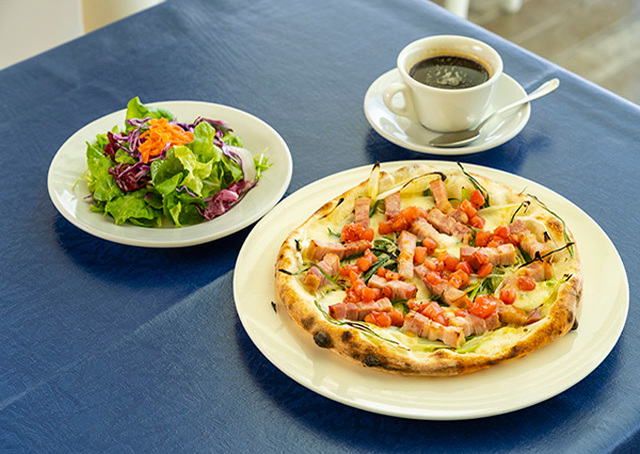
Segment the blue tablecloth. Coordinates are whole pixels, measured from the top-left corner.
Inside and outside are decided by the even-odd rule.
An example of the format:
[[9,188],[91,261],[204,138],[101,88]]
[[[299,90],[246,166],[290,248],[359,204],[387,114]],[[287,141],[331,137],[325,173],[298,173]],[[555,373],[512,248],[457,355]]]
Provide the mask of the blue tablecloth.
[[[638,192],[640,153],[640,108],[488,32],[459,19],[425,0],[236,1],[172,0],[0,72],[0,259],[0,452],[532,452],[631,452],[640,446],[640,316],[636,305],[640,267]],[[55,210],[47,195],[46,178],[50,161],[65,139],[88,122],[121,108],[133,95],[148,101],[192,99],[227,104],[252,113],[270,123],[285,138],[293,155],[294,173],[287,195],[315,180],[338,171],[378,161],[437,158],[408,151],[381,138],[368,124],[362,109],[365,90],[381,74],[394,67],[396,55],[405,44],[428,34],[466,34],[489,42],[502,54],[507,72],[529,91],[553,76],[561,79],[561,90],[533,104],[531,119],[520,135],[494,150],[465,157],[467,162],[498,168],[535,180],[568,198],[593,218],[609,235],[623,259],[630,281],[630,311],[621,339],[606,360],[584,380],[548,401],[509,414],[476,420],[447,422],[415,421],[374,414],[330,401],[295,383],[267,361],[247,336],[235,312],[232,287],[234,262],[250,227],[210,244],[178,249],[147,249],[120,245],[94,238],[70,224]]]

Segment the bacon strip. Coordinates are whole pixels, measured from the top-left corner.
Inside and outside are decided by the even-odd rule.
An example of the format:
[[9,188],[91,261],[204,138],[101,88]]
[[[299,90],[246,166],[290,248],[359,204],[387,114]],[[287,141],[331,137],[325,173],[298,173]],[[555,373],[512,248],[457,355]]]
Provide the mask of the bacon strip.
[[[553,246],[552,242],[542,242],[538,240],[538,235],[530,230],[525,222],[520,219],[518,219],[509,225],[509,232],[518,242],[520,246],[531,258],[535,258],[537,254],[542,255],[553,250]],[[553,254],[550,259],[553,260]]]
[[529,277],[535,281],[539,282],[553,278],[553,270],[551,266],[548,262],[535,261],[517,270],[514,274],[503,281],[503,288],[517,287],[517,281],[519,277]]
[[508,305],[499,300],[498,301],[497,309],[497,314],[501,322],[508,324],[512,324],[520,326],[527,324],[528,320],[528,313],[524,310],[513,305]]
[[420,241],[428,237],[435,241],[441,248],[441,243],[438,243],[437,239],[440,234],[426,219],[422,218],[418,218],[412,222],[410,229],[411,232],[415,234]]
[[478,335],[495,329],[500,326],[500,320],[497,313],[494,313],[485,319],[476,316],[472,314],[467,314],[464,316],[458,316],[450,318],[450,324],[458,327],[462,329],[465,336]]
[[361,225],[366,228],[370,227],[369,226],[369,221],[370,205],[371,199],[367,197],[360,197],[355,200],[354,205],[354,222]]
[[417,286],[412,283],[396,280],[387,281],[385,278],[374,274],[369,280],[368,285],[369,287],[383,290],[386,289],[390,293],[385,293],[390,296],[392,300],[404,299],[407,300],[415,297],[417,293]]
[[448,195],[446,187],[444,181],[439,178],[438,179],[430,181],[430,185],[431,191],[436,203],[437,208],[444,213],[447,214],[454,210],[451,204],[448,199]]
[[340,265],[340,259],[336,254],[328,253],[323,258],[317,265],[310,268],[304,280],[304,285],[310,288],[311,290],[316,291],[328,282],[328,280],[322,271],[329,276],[333,276],[338,272]]
[[458,207],[459,208],[456,208],[447,214],[457,221],[463,224],[467,224],[469,223],[469,219],[468,215],[464,212]]
[[370,302],[350,303],[340,303],[329,306],[329,315],[337,320],[343,320],[362,321],[369,314],[374,311],[382,312],[387,311],[391,311],[393,308],[391,301],[387,298],[382,298],[378,300]]
[[438,231],[451,236],[454,236],[460,239],[463,243],[468,244],[471,238],[471,230],[465,225],[457,221],[450,216],[447,215],[437,208],[432,208],[427,215],[427,221],[433,225]]
[[445,326],[432,320],[425,316],[415,311],[410,311],[405,317],[402,329],[405,332],[412,332],[420,337],[432,340],[440,340],[449,346],[457,348],[461,346],[465,341],[465,339],[462,328],[454,326]]
[[427,288],[433,295],[440,296],[445,303],[449,305],[464,308],[468,303],[468,298],[466,293],[454,287],[447,281],[440,279],[438,283],[434,284],[430,281],[428,274],[432,272],[423,265],[414,267],[415,273],[421,278]]
[[478,262],[475,252],[479,252],[485,254],[488,258],[488,262],[495,266],[500,265],[511,265],[517,263],[516,247],[511,243],[507,243],[496,247],[479,247],[463,246],[460,250],[460,259],[468,261],[473,268],[476,269],[482,264]]
[[311,240],[307,249],[306,254],[312,260],[317,262],[322,260],[326,254],[331,253],[335,254],[341,259],[360,252],[364,252],[366,249],[371,248],[372,244],[370,241],[362,240],[344,243],[323,242]]
[[368,284],[369,287],[376,289],[383,289],[385,285],[386,285],[388,281],[383,277],[380,276],[376,274],[375,274],[370,277]]
[[399,255],[398,256],[398,272],[401,277],[405,279],[411,279],[414,273],[413,268],[413,260],[416,247],[417,239],[415,235],[407,231],[402,230],[398,238]]
[[401,196],[400,191],[393,193],[388,196],[384,199],[385,203],[385,215],[387,220],[391,219],[399,214],[401,210]]
[[417,293],[417,287],[415,284],[397,280],[391,280],[385,284],[384,288],[388,288],[391,292],[391,298],[394,300],[402,299],[407,300],[415,297]]

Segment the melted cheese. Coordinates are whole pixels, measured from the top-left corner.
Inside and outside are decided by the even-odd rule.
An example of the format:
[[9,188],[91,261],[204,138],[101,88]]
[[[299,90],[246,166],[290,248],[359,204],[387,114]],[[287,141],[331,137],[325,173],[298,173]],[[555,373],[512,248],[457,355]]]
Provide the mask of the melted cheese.
[[[318,241],[338,242],[340,233],[345,225],[353,222],[353,202],[346,201],[337,206],[331,213],[314,222],[307,223],[302,230],[301,245],[303,252],[311,239]],[[486,220],[484,230],[490,231],[501,225],[508,225],[521,205],[521,200],[509,191],[497,191],[491,193],[491,205],[477,212]],[[515,305],[528,312],[538,307],[545,301],[549,301],[557,289],[557,284],[570,265],[564,265],[555,263],[553,280],[539,283],[534,290],[527,292],[519,291]],[[507,326],[495,331],[483,334],[475,352],[480,354],[494,352],[516,341],[526,335],[528,327],[515,327]],[[430,352],[444,344],[419,337],[411,333],[405,333],[395,327],[384,329],[368,324],[370,328],[384,338],[390,339],[401,344],[400,348],[408,347],[415,352]],[[429,178],[420,178],[403,187],[401,194],[401,208],[416,206],[429,210],[435,206],[434,197],[424,194],[429,187]],[[474,190],[467,177],[458,172],[446,178],[449,199],[460,199]],[[333,288],[331,283],[316,296],[318,302],[327,314],[330,305],[342,303],[346,294],[344,290]],[[459,257],[462,242],[456,238],[441,233],[436,240],[450,255]],[[378,229],[379,223],[386,220],[383,208],[385,204],[380,204],[369,220],[369,227],[373,228],[379,238]],[[429,291],[419,278],[414,281],[418,288],[417,301],[428,301],[431,296]],[[517,265],[509,267],[500,267],[500,272],[504,272],[505,279],[517,270]],[[374,198],[378,188],[365,187],[360,196],[368,196],[372,192]],[[381,199],[394,191],[387,188],[377,197]],[[443,307],[446,313],[451,316],[456,308]],[[376,344],[383,341],[370,336],[370,340]],[[499,293],[500,285],[495,291],[496,297]],[[399,182],[396,187],[400,188],[404,182]],[[547,308],[542,308],[544,317]],[[476,279],[472,278],[471,286]]]

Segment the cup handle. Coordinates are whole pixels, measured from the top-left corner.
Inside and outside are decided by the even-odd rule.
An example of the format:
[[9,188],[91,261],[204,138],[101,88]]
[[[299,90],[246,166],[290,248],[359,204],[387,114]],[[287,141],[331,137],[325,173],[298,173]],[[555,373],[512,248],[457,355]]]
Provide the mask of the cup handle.
[[[419,123],[415,110],[410,88],[405,83],[397,82],[388,86],[383,93],[383,101],[387,108],[392,112],[398,115],[406,117],[415,123]],[[392,101],[394,97],[398,93],[402,94],[404,105],[400,107],[393,105]]]

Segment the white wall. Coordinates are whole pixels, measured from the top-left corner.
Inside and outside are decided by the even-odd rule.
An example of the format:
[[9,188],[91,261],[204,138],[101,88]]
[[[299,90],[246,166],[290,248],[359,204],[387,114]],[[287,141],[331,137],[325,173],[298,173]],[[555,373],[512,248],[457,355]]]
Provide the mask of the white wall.
[[0,0],[0,69],[8,66],[57,46],[121,18],[157,4],[164,0]]

